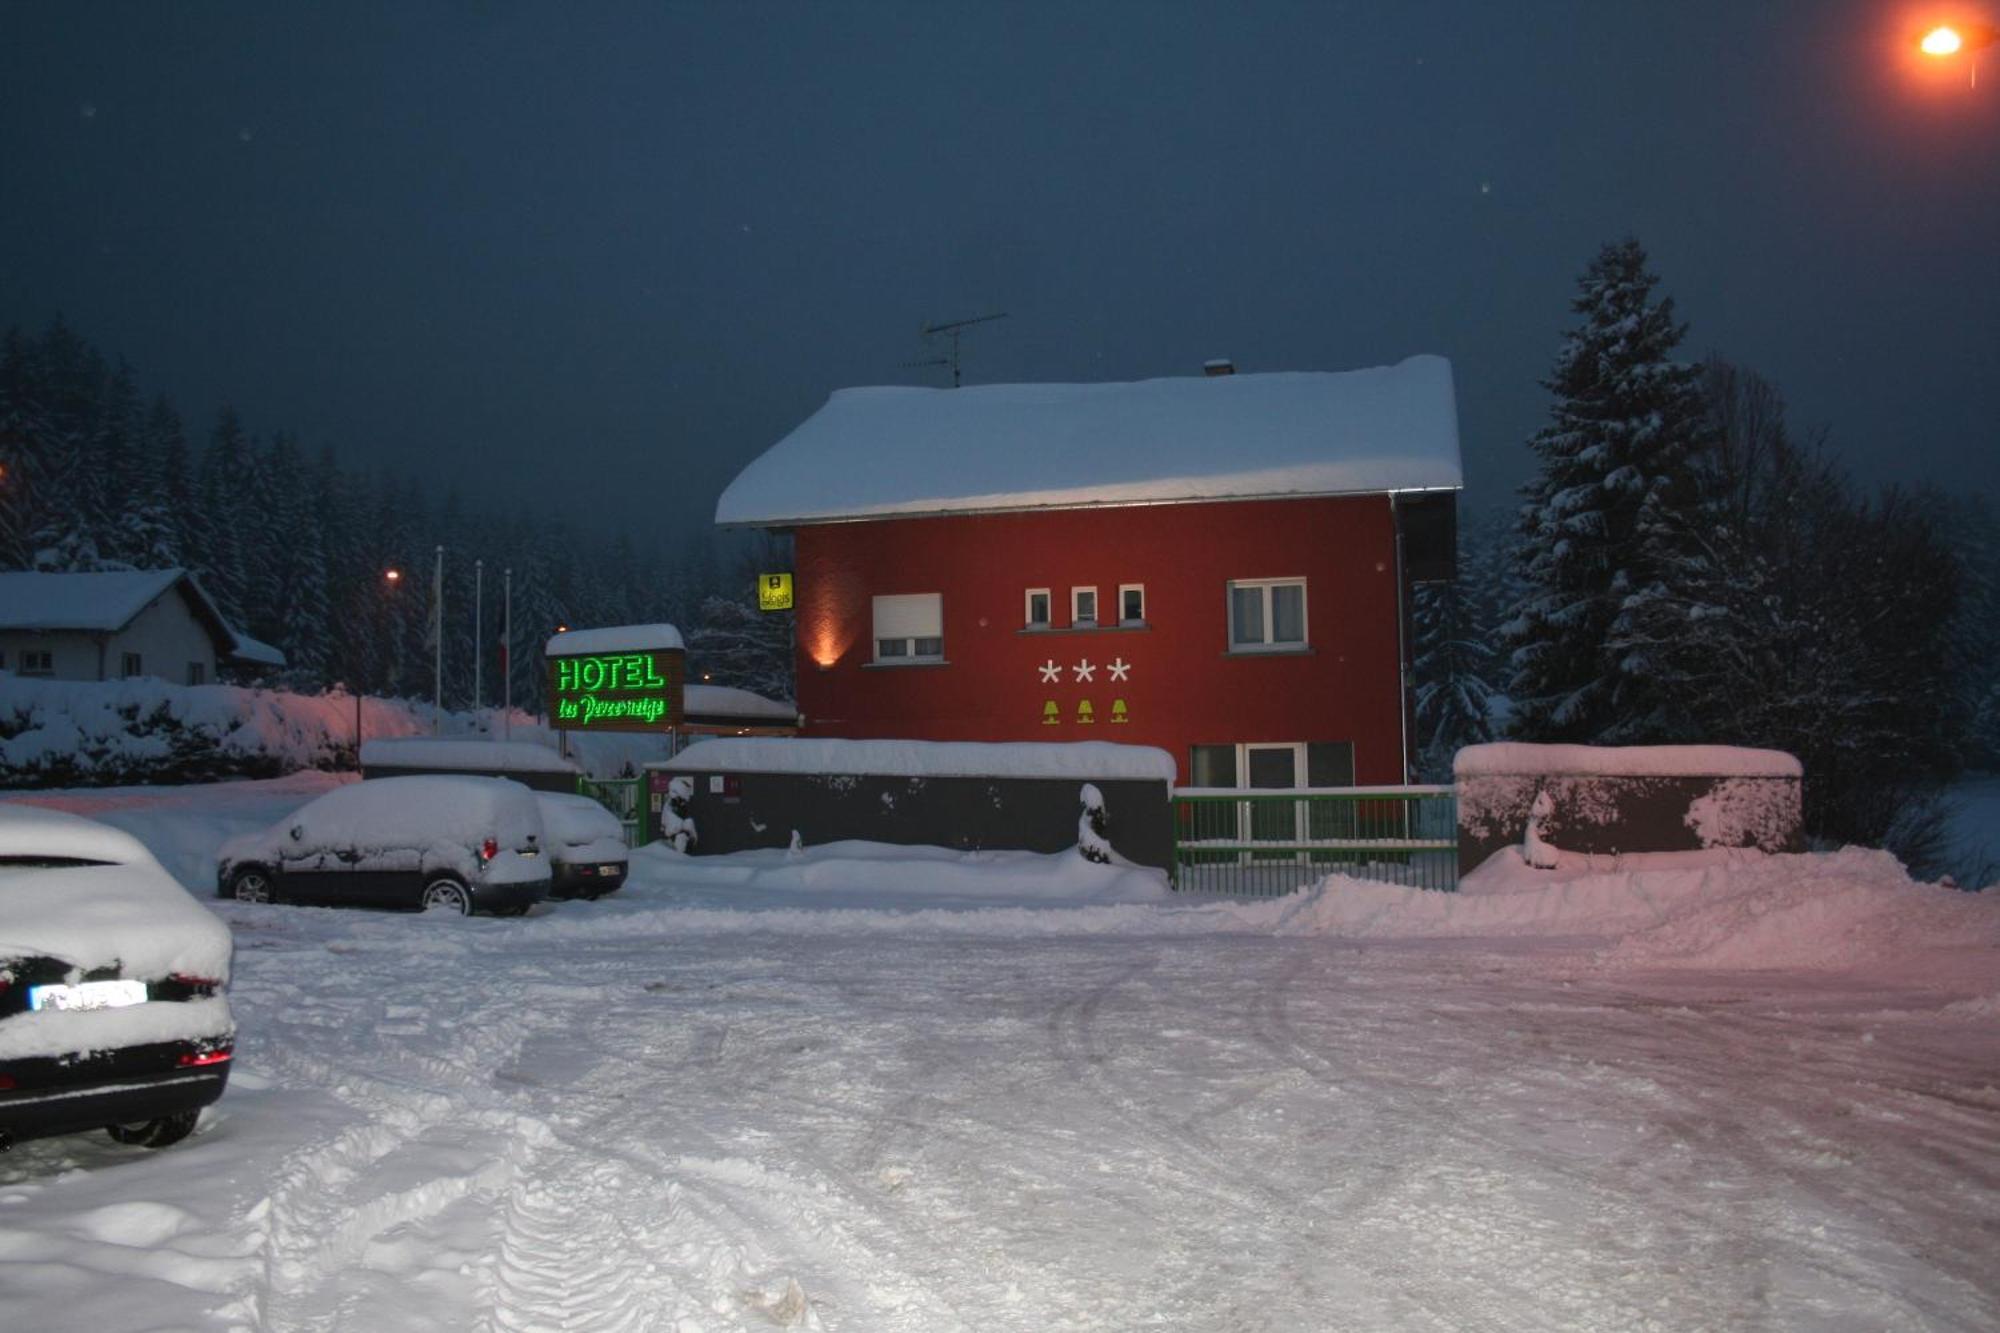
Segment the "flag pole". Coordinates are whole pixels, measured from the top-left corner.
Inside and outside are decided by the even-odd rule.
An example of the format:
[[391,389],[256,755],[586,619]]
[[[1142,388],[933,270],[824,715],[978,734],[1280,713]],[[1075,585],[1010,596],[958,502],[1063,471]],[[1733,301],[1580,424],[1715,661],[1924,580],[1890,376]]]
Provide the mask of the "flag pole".
[[483,703],[483,658],[484,650],[482,622],[483,616],[483,558],[475,559],[475,595],[474,662],[475,676],[472,706],[474,728],[478,728],[478,713]]
[[434,652],[434,702],[433,735],[441,733],[442,699],[443,582],[443,564],[444,546],[438,545],[435,551],[434,577],[433,584],[432,633]]
[[503,727],[503,738],[511,739],[511,567],[506,567],[503,572],[503,633],[500,661],[504,684]]

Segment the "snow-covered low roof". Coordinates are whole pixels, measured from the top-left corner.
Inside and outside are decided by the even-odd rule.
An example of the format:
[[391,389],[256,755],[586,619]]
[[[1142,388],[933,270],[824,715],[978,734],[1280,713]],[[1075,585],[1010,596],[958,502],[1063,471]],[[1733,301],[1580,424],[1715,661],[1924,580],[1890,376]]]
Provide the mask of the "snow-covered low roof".
[[1164,749],[1102,742],[1040,743],[1003,743],[777,738],[721,738],[702,742],[667,761],[646,766],[678,772],[747,772],[932,777],[995,777],[1157,780],[1171,784],[1176,776],[1175,760]]
[[1662,777],[1801,777],[1800,760],[1782,751],[1718,745],[1629,746],[1625,747],[1504,742],[1464,747],[1454,757],[1454,775],[1459,778],[1478,776],[1591,775]]
[[283,667],[287,663],[283,652],[244,633],[232,626],[194,576],[180,568],[60,573],[22,572],[0,573],[0,630],[75,631],[93,633],[115,633],[124,629],[148,606],[178,584],[183,587],[198,619],[208,622],[219,655],[262,666]]
[[717,501],[716,521],[726,525],[779,526],[871,517],[1459,488],[1462,475],[1452,371],[1446,359],[1422,354],[1392,366],[1342,372],[1299,372],[1167,378],[1125,383],[996,385],[954,389],[883,387],[845,389],[741,472]]
[[185,574],[180,568],[163,570],[84,573],[52,573],[20,572],[0,573],[0,629],[108,632],[121,630]]
[[790,700],[776,700],[739,688],[696,683],[685,685],[684,705],[687,716],[770,721],[790,723],[797,719],[796,707]]
[[617,626],[564,631],[550,638],[545,647],[545,656],[560,656],[657,650],[680,650],[684,648],[682,636],[675,625],[661,623],[656,624]]

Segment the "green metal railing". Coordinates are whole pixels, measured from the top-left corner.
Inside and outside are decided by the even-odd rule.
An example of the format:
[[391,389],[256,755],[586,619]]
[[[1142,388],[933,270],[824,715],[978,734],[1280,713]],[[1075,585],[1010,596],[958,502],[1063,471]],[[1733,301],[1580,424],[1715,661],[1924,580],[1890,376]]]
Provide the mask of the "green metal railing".
[[596,779],[579,777],[577,787],[578,793],[602,803],[620,821],[628,847],[637,847],[643,842],[646,832],[644,828],[643,778]]
[[1395,786],[1387,787],[1253,790],[1184,787],[1174,790],[1174,887],[1186,891],[1260,897],[1281,896],[1333,874],[1445,891],[1457,888],[1456,805],[1452,786]]

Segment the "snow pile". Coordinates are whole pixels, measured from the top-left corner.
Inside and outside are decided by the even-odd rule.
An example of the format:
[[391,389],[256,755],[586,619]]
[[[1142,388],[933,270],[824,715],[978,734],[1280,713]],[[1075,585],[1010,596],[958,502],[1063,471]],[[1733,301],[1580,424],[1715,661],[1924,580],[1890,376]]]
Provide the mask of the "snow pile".
[[1989,988],[2000,983],[2000,895],[1967,893],[1912,881],[1894,857],[1879,850],[1848,848],[1836,853],[1771,855],[1750,851],[1708,851],[1592,858],[1560,853],[1555,871],[1529,867],[1518,848],[1501,852],[1465,879],[1456,895],[1334,877],[1289,899],[1234,908],[1240,918],[1266,923],[1277,933],[1382,939],[1559,937],[1589,948],[1604,969],[1692,967],[1742,970],[1789,969],[1886,972],[1919,976],[1957,957],[1974,976],[1983,968]]
[[717,501],[716,521],[725,524],[778,524],[845,517],[1458,488],[1462,477],[1452,370],[1442,357],[1424,355],[1390,366],[1351,371],[1164,378],[1132,383],[992,385],[943,390],[900,386],[837,390],[820,410],[742,471]]
[[824,740],[789,738],[718,738],[697,744],[659,767],[678,772],[744,772],[929,777],[1075,778],[1155,780],[1171,784],[1176,776],[1175,760],[1162,749],[1105,742],[1031,743]]

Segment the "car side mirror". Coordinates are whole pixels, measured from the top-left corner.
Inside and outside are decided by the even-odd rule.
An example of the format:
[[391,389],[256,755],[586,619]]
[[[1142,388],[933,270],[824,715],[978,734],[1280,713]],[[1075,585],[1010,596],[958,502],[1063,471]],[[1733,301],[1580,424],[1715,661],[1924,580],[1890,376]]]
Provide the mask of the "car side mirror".
[[293,825],[288,832],[292,840],[297,841],[301,840],[303,835],[303,825]]

